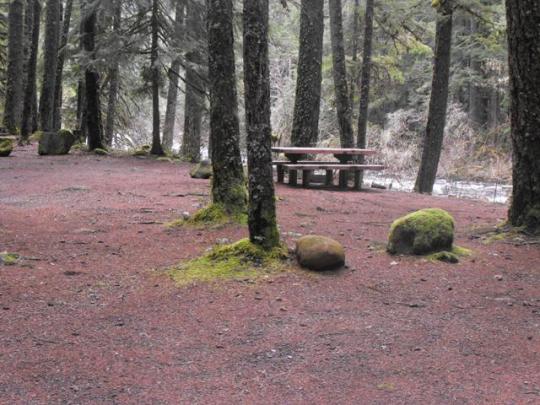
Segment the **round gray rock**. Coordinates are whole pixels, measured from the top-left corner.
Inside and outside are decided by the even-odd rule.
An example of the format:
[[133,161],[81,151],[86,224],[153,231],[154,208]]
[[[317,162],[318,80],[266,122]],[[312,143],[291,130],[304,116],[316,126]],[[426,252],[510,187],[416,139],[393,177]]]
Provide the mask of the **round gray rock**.
[[345,252],[343,246],[338,242],[332,239],[322,236],[312,235],[308,235],[297,240],[296,247],[296,255],[300,265],[311,270],[318,271],[332,270],[341,267],[345,264]]

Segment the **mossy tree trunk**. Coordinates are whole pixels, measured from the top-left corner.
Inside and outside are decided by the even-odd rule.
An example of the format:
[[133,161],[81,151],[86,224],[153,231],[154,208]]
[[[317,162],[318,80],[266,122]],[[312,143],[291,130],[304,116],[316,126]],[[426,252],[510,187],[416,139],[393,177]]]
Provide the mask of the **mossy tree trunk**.
[[163,128],[163,136],[162,140],[163,148],[168,151],[172,151],[176,116],[178,93],[179,73],[181,65],[180,50],[184,28],[185,0],[176,0],[174,31],[173,43],[175,48],[174,50],[178,55],[172,62],[168,73],[169,85],[167,97],[166,111]]
[[540,36],[540,3],[536,0],[506,0],[508,34],[511,99],[511,118],[513,153],[513,192],[509,214],[509,220],[513,226],[526,226],[531,232],[540,233],[540,49],[538,43]]
[[421,193],[431,193],[435,182],[442,147],[446,118],[448,100],[452,34],[453,16],[453,0],[442,0],[438,7],[436,28],[435,51],[432,85],[426,130],[424,138],[421,162],[415,185],[415,191]]
[[61,38],[59,48],[57,67],[55,83],[54,109],[53,116],[53,128],[58,131],[62,125],[62,120],[61,113],[63,93],[63,74],[64,66],[67,50],[68,39],[73,5],[73,0],[67,0],[66,2],[63,20],[63,25],[61,33]]
[[340,130],[340,139],[341,147],[346,148],[350,148],[354,147],[354,136],[352,127],[351,108],[348,90],[346,65],[344,41],[343,27],[342,8],[341,0],[329,0],[330,20],[332,50],[333,64],[333,73],[336,101],[336,106],[338,119]]
[[150,59],[152,80],[151,78],[152,95],[153,117],[152,144],[150,153],[154,155],[162,156],[164,153],[161,142],[160,131],[160,114],[159,91],[160,72],[158,64],[159,50],[159,31],[160,27],[159,23],[158,14],[160,10],[159,4],[159,0],[152,0],[152,6],[151,23],[152,35],[151,52]]
[[26,69],[27,75],[24,94],[23,110],[21,124],[21,142],[27,142],[33,130],[33,118],[35,111],[37,64],[40,31],[41,11],[40,0],[32,0],[28,3],[27,14],[27,19],[32,18],[29,48],[29,56]]
[[323,36],[324,32],[324,0],[302,0],[301,5],[300,30],[300,43],[298,63],[298,71],[291,143],[295,146],[315,146],[318,140],[318,127],[319,121],[322,75]]
[[[105,141],[108,146],[112,145],[114,136],[116,112],[118,97],[120,83],[119,68],[119,62],[116,56],[109,67],[109,89],[107,111],[104,136],[105,136]],[[123,0],[116,0],[113,13],[113,32],[117,38],[120,36],[120,32],[122,19],[122,10]]]
[[16,134],[21,121],[23,100],[23,87],[24,47],[24,4],[23,0],[12,0],[9,4],[8,27],[8,60],[6,84],[6,93],[4,111],[4,125],[10,134]]
[[58,61],[59,28],[61,8],[60,0],[48,0],[46,4],[46,18],[44,52],[44,67],[41,96],[39,106],[39,126],[42,131],[53,131],[53,119],[55,100],[56,76]]
[[95,56],[95,44],[97,11],[97,4],[87,4],[84,9],[83,22],[83,43],[84,49],[92,59],[85,68],[85,111],[83,115],[85,116],[89,150],[104,148],[101,112],[100,92],[99,75],[93,63]]
[[[195,163],[200,161],[201,137],[201,128],[205,105],[205,88],[206,76],[204,72],[206,68],[204,53],[200,48],[206,46],[206,33],[204,29],[204,16],[205,14],[204,5],[190,0],[187,4],[187,14],[186,31],[185,33],[189,43],[196,42],[198,46],[194,46],[186,55],[186,79],[184,113],[184,130],[181,151],[181,155],[184,160]],[[211,152],[209,149],[209,154],[211,157]]]
[[212,191],[213,203],[222,206],[227,213],[232,214],[247,211],[247,195],[239,145],[239,128],[235,68],[233,25],[233,9],[232,0],[207,0],[207,14],[209,61],[210,113],[210,133],[212,145],[212,154],[213,174]]
[[243,18],[244,48],[244,73],[245,103],[247,130],[247,143],[249,178],[249,198],[248,223],[251,242],[267,248],[272,248],[279,245],[279,233],[277,228],[271,152],[270,89],[268,46],[268,38],[269,0],[244,0]]

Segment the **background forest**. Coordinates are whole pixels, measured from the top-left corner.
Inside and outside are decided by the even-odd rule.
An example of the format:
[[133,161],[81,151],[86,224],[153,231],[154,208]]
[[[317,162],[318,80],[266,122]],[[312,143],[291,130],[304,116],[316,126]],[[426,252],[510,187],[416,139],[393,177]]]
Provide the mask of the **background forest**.
[[[203,157],[207,154],[208,136],[207,52],[204,0],[156,0],[76,1],[60,1],[57,25],[59,55],[63,61],[58,64],[56,76],[60,83],[61,102],[58,108],[63,128],[76,129],[81,126],[81,75],[89,64],[100,74],[101,106],[105,136],[110,146],[121,149],[135,149],[151,143],[153,123],[152,83],[157,83],[162,108],[159,113],[163,147],[192,161],[199,160],[199,137]],[[460,1],[454,13],[449,104],[443,149],[438,176],[455,179],[510,180],[511,172],[507,89],[508,85],[504,6],[501,0]],[[432,76],[435,39],[436,5],[427,0],[374,1],[373,42],[367,144],[382,151],[382,159],[392,174],[401,177],[413,177],[420,163],[420,150],[426,123]],[[273,141],[283,145],[289,145],[293,123],[300,26],[300,2],[295,0],[270,1],[270,64]],[[364,47],[365,1],[344,0],[342,10],[347,74],[354,124],[358,121],[359,85]],[[339,146],[340,141],[333,73],[329,9],[326,1],[323,58],[323,74],[318,144],[325,146]],[[33,0],[1,3],[0,33],[0,107],[5,105],[7,65],[8,3],[19,3],[26,8]],[[96,50],[90,54],[81,44],[81,6],[96,9]],[[37,71],[37,92],[42,94],[45,71],[45,32],[50,23],[46,7],[55,1],[42,3]],[[235,1],[236,47],[239,105],[243,106],[241,2]],[[157,35],[157,50],[152,41],[152,32]],[[37,130],[37,107],[33,119]]]

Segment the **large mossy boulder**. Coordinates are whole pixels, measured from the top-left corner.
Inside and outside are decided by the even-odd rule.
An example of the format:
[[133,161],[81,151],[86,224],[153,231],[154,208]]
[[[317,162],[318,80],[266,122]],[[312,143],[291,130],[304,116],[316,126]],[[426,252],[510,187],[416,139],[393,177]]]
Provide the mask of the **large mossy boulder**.
[[13,140],[8,138],[0,138],[0,157],[8,157],[11,153],[13,149]]
[[343,246],[338,242],[332,239],[322,236],[312,235],[308,235],[297,240],[296,245],[296,254],[299,264],[303,267],[316,271],[323,271],[336,269],[345,265],[345,252]]
[[41,137],[39,141],[38,153],[41,155],[63,155],[68,154],[76,139],[76,138],[70,131],[66,130],[61,130],[57,132],[44,132]]
[[193,168],[190,172],[190,176],[193,178],[198,179],[209,179],[212,175],[212,166],[211,162],[207,160],[203,160],[194,167]]
[[451,251],[454,238],[454,220],[449,213],[441,209],[432,208],[417,211],[398,219],[392,224],[387,247],[387,251],[392,254],[406,254],[423,255],[443,251]]

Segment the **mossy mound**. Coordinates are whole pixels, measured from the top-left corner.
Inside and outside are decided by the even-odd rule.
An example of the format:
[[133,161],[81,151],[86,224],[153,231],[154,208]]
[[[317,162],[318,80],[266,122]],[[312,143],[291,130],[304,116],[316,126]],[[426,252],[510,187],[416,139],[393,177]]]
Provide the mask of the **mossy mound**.
[[105,149],[99,148],[97,148],[93,150],[93,153],[97,155],[105,156],[109,155],[109,151]]
[[191,218],[177,220],[166,224],[169,228],[185,226],[192,226],[197,228],[204,227],[220,226],[232,223],[242,224],[243,225],[247,224],[247,213],[238,212],[232,213],[227,212],[221,204],[210,204],[210,205],[197,211]]
[[4,138],[0,138],[0,157],[8,157],[11,153],[13,149],[13,141],[10,139]]
[[135,149],[137,150],[133,151],[132,156],[139,157],[143,156],[147,156],[149,155],[148,151],[141,149]]
[[390,254],[406,254],[423,255],[443,251],[452,251],[454,236],[454,221],[451,215],[442,209],[430,208],[414,212],[396,220],[391,226],[387,249]]
[[253,279],[274,271],[278,271],[284,267],[287,256],[287,248],[283,246],[268,250],[251,243],[248,239],[243,239],[233,244],[218,246],[202,256],[180,265],[170,270],[169,274],[178,285],[187,285],[199,282],[208,282],[220,280],[235,280],[248,278]]
[[3,252],[1,253],[0,254],[0,265],[10,266],[15,265],[17,264],[20,256],[18,254],[14,253]]
[[460,247],[454,246],[451,251],[445,251],[437,252],[427,256],[427,259],[431,261],[437,261],[454,264],[458,263],[462,257],[472,256],[472,251],[468,249]]

